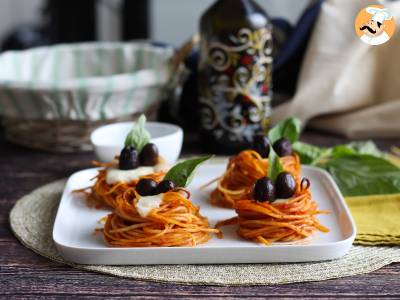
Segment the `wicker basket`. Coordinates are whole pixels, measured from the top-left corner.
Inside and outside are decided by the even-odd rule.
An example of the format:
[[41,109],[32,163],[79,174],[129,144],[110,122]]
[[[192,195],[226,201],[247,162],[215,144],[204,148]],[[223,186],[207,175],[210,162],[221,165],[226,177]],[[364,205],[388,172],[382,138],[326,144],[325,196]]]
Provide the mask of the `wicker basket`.
[[44,47],[22,51],[11,51],[0,55],[0,113],[6,136],[9,141],[25,146],[42,150],[68,152],[91,149],[89,138],[91,132],[98,126],[118,121],[134,120],[140,113],[145,113],[151,120],[165,94],[167,85],[177,68],[173,65],[174,52],[173,48],[154,46],[148,43],[86,43],[82,44],[62,45],[50,47]]

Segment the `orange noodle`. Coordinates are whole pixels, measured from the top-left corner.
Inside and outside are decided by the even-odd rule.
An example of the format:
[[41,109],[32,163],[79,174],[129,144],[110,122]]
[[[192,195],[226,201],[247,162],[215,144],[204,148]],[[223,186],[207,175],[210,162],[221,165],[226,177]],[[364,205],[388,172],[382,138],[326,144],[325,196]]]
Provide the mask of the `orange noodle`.
[[182,188],[161,194],[162,198],[161,205],[157,208],[153,208],[146,217],[142,217],[138,212],[136,208],[138,197],[135,190],[131,189],[125,192],[117,206],[114,212],[108,215],[103,230],[104,240],[107,245],[113,247],[162,247],[185,246],[195,246],[199,244],[206,243],[211,237],[211,233],[218,233],[219,230],[210,228],[207,218],[200,215],[199,208],[191,202],[188,198],[190,194]]
[[[242,199],[249,199],[251,196],[252,189],[255,182],[259,179],[268,175],[268,159],[261,157],[259,153],[253,150],[246,150],[241,152],[237,155],[230,158],[225,172],[217,181],[217,188],[211,193],[210,200],[212,204],[225,207],[234,207],[235,201]],[[301,169],[300,160],[296,153],[292,155],[279,158],[285,171],[290,172],[295,177],[296,181],[299,181]]]
[[[99,170],[97,176],[92,179],[96,181],[93,186],[75,191],[78,192],[86,192],[86,199],[89,206],[99,207],[104,206],[115,208],[118,202],[121,198],[124,192],[131,188],[135,187],[137,183],[140,179],[147,178],[153,179],[158,182],[162,180],[166,174],[165,171],[161,171],[157,172],[147,175],[143,176],[136,180],[132,180],[131,182],[120,182],[113,184],[109,184],[106,182],[107,168],[118,167],[118,162],[104,163],[92,162],[96,166],[106,167]],[[161,158],[158,159],[162,163],[165,161]]]
[[238,224],[238,235],[245,239],[252,240],[267,245],[276,242],[294,242],[309,237],[316,231],[329,232],[327,228],[320,224],[316,217],[317,214],[328,213],[327,211],[318,210],[316,202],[312,200],[310,189],[310,184],[308,179],[303,179],[297,187],[294,196],[288,199],[271,202],[258,202],[248,199],[235,201],[235,210],[238,216],[218,223],[217,228],[228,225],[234,224]]

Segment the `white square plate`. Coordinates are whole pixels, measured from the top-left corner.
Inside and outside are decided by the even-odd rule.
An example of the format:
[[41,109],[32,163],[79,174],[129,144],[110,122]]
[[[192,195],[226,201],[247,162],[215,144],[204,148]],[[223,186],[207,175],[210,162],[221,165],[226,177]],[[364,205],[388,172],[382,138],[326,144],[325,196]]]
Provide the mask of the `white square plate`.
[[[97,174],[97,168],[89,169],[77,172],[70,177],[66,185],[59,207],[53,230],[53,239],[60,253],[66,260],[77,263],[86,264],[127,265],[152,264],[202,264],[247,263],[299,262],[328,260],[338,258],[346,254],[349,250],[355,237],[356,229],[348,208],[337,186],[328,173],[320,169],[303,166],[303,176],[310,179],[313,198],[318,204],[320,209],[330,210],[331,214],[317,216],[321,223],[330,229],[329,233],[317,232],[308,243],[279,243],[269,246],[265,246],[242,239],[236,235],[236,226],[228,226],[223,228],[224,238],[220,239],[214,236],[208,243],[194,247],[169,247],[133,248],[110,248],[105,245],[100,234],[94,234],[94,229],[101,227],[99,220],[108,214],[111,210],[88,208],[82,196],[72,193],[73,190],[86,187],[93,183],[89,180]],[[236,213],[231,209],[219,208],[211,205],[208,201],[208,195],[215,186],[214,184],[203,190],[199,190],[199,186],[219,176],[224,172],[226,164],[206,164],[200,167],[189,189],[191,193],[191,200],[201,207],[200,213],[208,218],[212,227],[218,221],[233,217]]]

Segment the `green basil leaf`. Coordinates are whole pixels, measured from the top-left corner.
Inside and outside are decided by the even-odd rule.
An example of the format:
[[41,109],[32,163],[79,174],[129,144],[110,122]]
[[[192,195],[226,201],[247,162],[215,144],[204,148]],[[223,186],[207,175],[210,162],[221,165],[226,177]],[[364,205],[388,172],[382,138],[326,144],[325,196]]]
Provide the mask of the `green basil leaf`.
[[125,146],[130,146],[134,147],[139,153],[143,148],[144,146],[150,142],[150,136],[149,132],[145,129],[146,118],[145,115],[141,115],[136,122],[133,128],[128,134],[125,140]]
[[301,132],[301,123],[299,119],[295,118],[290,118],[282,121],[277,124],[272,128],[269,130],[268,135],[271,144],[275,143],[277,140],[283,137],[287,138],[291,143],[293,143],[298,140],[300,132]]
[[175,183],[177,187],[184,187],[188,186],[191,182],[194,176],[196,170],[199,165],[213,157],[213,155],[196,158],[186,160],[177,164],[169,170],[164,179],[167,180],[171,180]]
[[349,155],[356,155],[358,154],[353,148],[349,147],[346,145],[335,145],[331,150],[331,157],[336,158],[337,158]]
[[268,162],[268,176],[271,180],[275,182],[276,179],[279,174],[280,173],[284,171],[284,169],[280,161],[279,157],[275,152],[271,146],[271,148],[269,153]]
[[362,154],[354,154],[331,159],[324,164],[323,168],[327,170],[334,178],[344,196],[356,196],[380,194],[391,194],[400,192],[400,168],[387,161],[387,160],[370,155]]
[[293,147],[294,151],[299,155],[302,163],[317,166],[325,169],[331,174],[338,185],[342,193],[346,196],[357,196],[379,194],[400,193],[400,168],[385,159],[385,155],[378,149],[374,143],[370,141],[364,142],[357,142],[341,145],[337,145],[331,148],[323,148],[300,142],[294,142]]
[[365,154],[374,156],[379,157],[383,157],[384,155],[377,147],[372,141],[367,141],[365,142],[353,142],[348,144],[342,145],[337,145],[332,148],[331,155],[332,157],[337,158],[349,155]]
[[374,142],[370,141],[367,141],[363,142],[354,142],[344,145],[348,148],[354,150],[355,153],[362,154],[367,154],[379,157],[383,157],[384,155],[378,148]]
[[331,148],[327,148],[315,146],[304,142],[296,141],[298,142],[293,143],[293,149],[300,157],[302,163],[305,164],[315,165],[320,164],[327,161],[332,158],[337,158],[350,155],[367,154],[383,158],[384,154],[380,151],[372,141],[362,142],[354,142],[347,144],[341,145],[337,145]]
[[293,150],[299,155],[301,163],[306,164],[312,165],[314,164],[329,153],[327,148],[323,148],[319,147],[306,143],[298,141],[292,144],[292,146]]

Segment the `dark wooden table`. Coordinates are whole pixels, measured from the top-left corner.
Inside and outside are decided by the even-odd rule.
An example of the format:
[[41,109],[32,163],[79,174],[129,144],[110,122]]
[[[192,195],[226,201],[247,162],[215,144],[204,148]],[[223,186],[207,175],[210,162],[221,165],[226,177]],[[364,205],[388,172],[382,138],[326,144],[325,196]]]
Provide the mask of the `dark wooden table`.
[[[9,213],[15,201],[39,186],[57,179],[64,178],[76,171],[90,166],[90,161],[94,158],[92,154],[51,154],[27,149],[6,143],[0,134],[0,223],[0,298],[54,298],[63,297],[86,298],[139,296],[143,298],[166,297],[170,298],[175,297],[187,298],[194,297],[258,297],[263,298],[267,296],[280,297],[380,297],[384,296],[393,297],[400,297],[400,264],[393,264],[368,274],[319,282],[261,286],[246,286],[240,287],[184,285],[168,283],[159,283],[124,279],[77,270],[48,260],[39,256],[22,246],[14,237],[9,229],[8,220]],[[303,135],[303,140],[321,145],[331,145],[347,141],[337,137],[322,134],[309,132]],[[189,154],[197,152],[196,137],[191,137],[186,142],[184,153]],[[378,145],[383,149],[387,149],[391,145],[400,141],[378,141]]]

